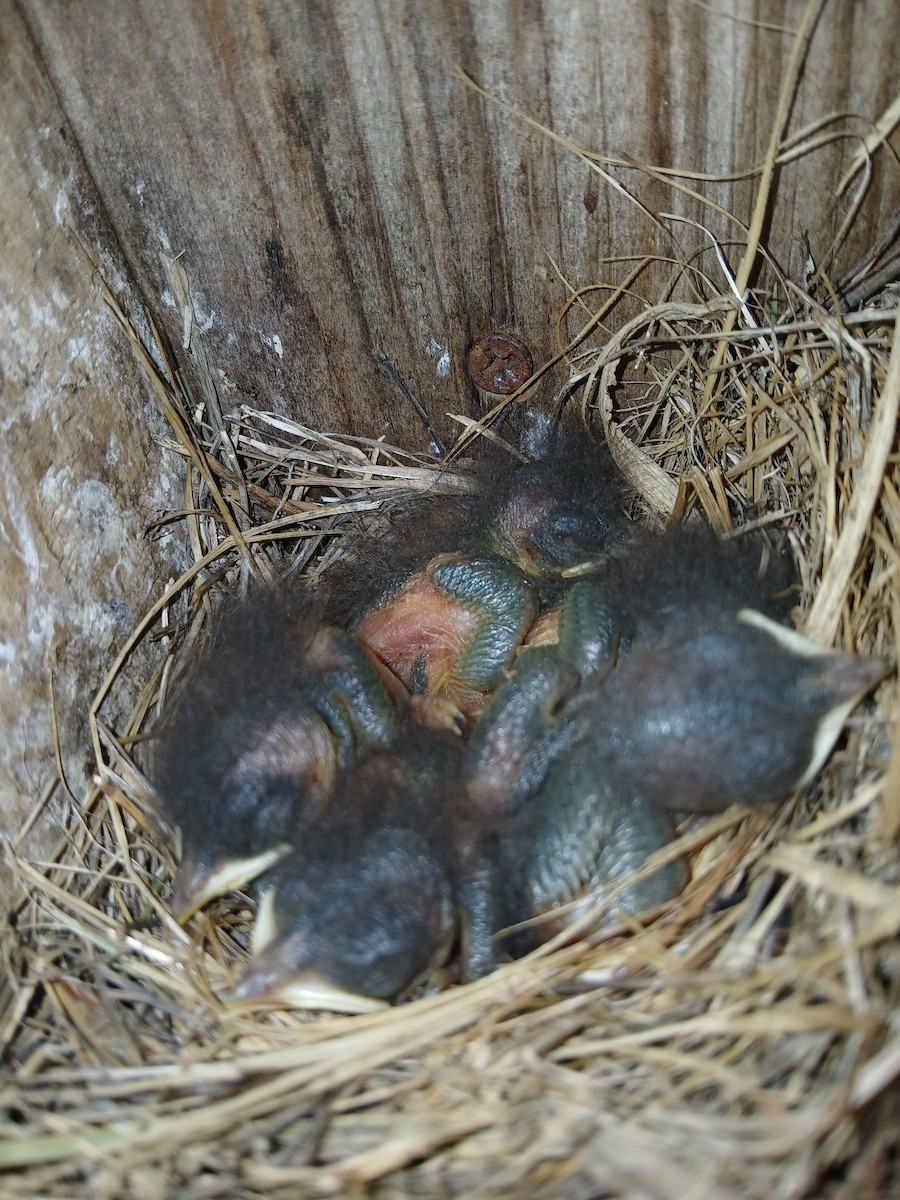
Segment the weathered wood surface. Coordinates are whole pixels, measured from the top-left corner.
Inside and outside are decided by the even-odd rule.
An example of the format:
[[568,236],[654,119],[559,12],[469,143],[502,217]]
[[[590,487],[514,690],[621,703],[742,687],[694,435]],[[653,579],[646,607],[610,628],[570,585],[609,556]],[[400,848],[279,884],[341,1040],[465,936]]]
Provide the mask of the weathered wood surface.
[[[0,811],[0,831],[12,834],[55,773],[51,681],[56,701],[60,753],[72,788],[82,794],[89,769],[87,707],[103,673],[153,596],[186,557],[181,543],[170,535],[150,544],[143,534],[154,517],[178,504],[182,472],[153,442],[164,424],[149,402],[144,382],[100,300],[89,263],[66,227],[80,228],[109,279],[128,297],[127,270],[71,130],[40,64],[25,26],[7,4],[0,18],[0,417]],[[32,853],[44,853],[57,837],[58,789],[28,846]]]
[[[702,6],[687,0],[520,2],[516,0],[326,0],[213,3],[20,0],[22,8],[146,302],[166,313],[160,250],[181,254],[206,324],[206,347],[234,395],[286,407],[319,427],[355,428],[407,441],[411,416],[375,365],[372,352],[386,353],[436,416],[472,401],[463,356],[471,337],[493,327],[516,331],[542,358],[553,350],[553,320],[566,294],[550,259],[576,287],[610,277],[606,257],[674,249],[644,216],[565,150],[485,102],[450,75],[458,62],[483,86],[540,122],[586,147],[701,172],[728,173],[762,163],[791,46],[790,34],[711,13],[712,7],[788,30],[799,26],[805,5],[796,0]],[[890,102],[896,67],[886,42],[892,0],[830,1],[818,22],[791,127],[794,131],[830,112],[877,118]],[[824,255],[843,212],[829,197],[857,146],[847,140],[783,172],[770,241],[778,257],[799,277],[801,230],[809,229],[815,255]],[[733,235],[707,211],[620,170],[651,208],[674,208]],[[711,189],[716,199],[748,221],[753,183]],[[863,224],[842,256],[845,263],[867,246],[872,229]],[[701,237],[682,226],[674,231],[681,246],[697,245]],[[437,370],[445,347],[451,353],[448,373]],[[170,309],[167,322],[174,335],[181,319]]]
[[[322,427],[374,434],[417,447],[427,440],[411,411],[376,365],[375,353],[387,355],[446,432],[446,411],[476,411],[480,399],[465,377],[465,352],[473,336],[498,328],[521,336],[539,361],[554,350],[554,318],[571,286],[618,279],[630,264],[607,260],[674,251],[675,243],[575,156],[466,88],[450,71],[457,62],[491,93],[586,148],[698,172],[733,174],[763,161],[794,29],[806,9],[801,0],[636,0],[419,0],[257,0],[191,4],[178,0],[0,0],[0,190],[3,405],[2,595],[8,675],[0,706],[12,734],[4,748],[0,793],[34,794],[53,771],[45,679],[55,646],[64,750],[76,752],[86,686],[166,568],[165,553],[139,540],[152,510],[179,503],[176,473],[153,449],[154,415],[63,221],[74,224],[127,304],[145,303],[178,345],[182,322],[163,273],[162,253],[181,256],[225,408],[247,399]],[[828,0],[817,22],[789,127],[794,132],[831,113],[841,128],[865,136],[896,91],[897,8],[893,0]],[[849,137],[781,170],[767,240],[785,269],[800,277],[805,229],[815,257],[825,256],[845,209],[832,195],[859,142]],[[897,204],[897,175],[877,174],[862,212],[830,271],[838,276],[873,244]],[[667,186],[619,167],[612,172],[649,206],[704,220],[722,238],[734,235],[725,223]],[[712,197],[746,221],[752,211],[754,180],[703,186]],[[672,225],[682,251],[700,245],[703,234]]]

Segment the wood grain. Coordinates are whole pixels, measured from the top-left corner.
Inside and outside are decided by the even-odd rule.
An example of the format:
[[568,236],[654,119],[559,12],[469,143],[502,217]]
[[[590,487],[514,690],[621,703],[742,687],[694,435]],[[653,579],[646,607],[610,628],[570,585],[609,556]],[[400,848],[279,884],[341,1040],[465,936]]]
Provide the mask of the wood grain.
[[[710,174],[736,172],[763,161],[791,35],[747,22],[746,17],[789,30],[800,24],[800,0],[726,1],[704,6],[685,0],[576,0],[565,5],[511,0],[407,0],[197,3],[21,0],[21,5],[145,300],[178,335],[179,317],[167,307],[159,252],[182,254],[226,396],[282,408],[312,424],[422,444],[425,433],[374,362],[376,352],[391,359],[439,424],[445,411],[476,408],[477,396],[464,375],[464,353],[472,337],[494,327],[524,338],[539,360],[553,351],[553,322],[566,293],[552,262],[575,287],[619,277],[609,257],[693,252],[704,236],[682,224],[666,235],[576,158],[475,95],[450,74],[457,62],[486,88],[528,115],[588,148]],[[892,0],[831,1],[816,30],[790,127],[795,130],[828,113],[858,112],[857,131],[885,110],[896,82],[888,41]],[[824,257],[842,214],[831,193],[857,145],[848,139],[782,171],[767,239],[778,260],[797,277],[802,265],[801,231],[809,229],[814,255]],[[647,206],[703,220],[726,241],[738,231],[666,185],[617,170]],[[747,222],[752,209],[753,181],[706,186],[711,197]],[[862,222],[839,258],[845,267],[864,251],[873,225]],[[876,225],[894,201],[874,186],[869,209]],[[643,286],[653,294],[662,276],[650,274]]]
[[[0,242],[0,587],[0,833],[13,834],[56,773],[53,743],[58,736],[62,764],[73,789],[81,794],[91,771],[85,715],[99,678],[141,614],[144,605],[186,558],[182,542],[171,535],[150,543],[145,528],[159,512],[179,506],[182,487],[179,469],[155,445],[163,422],[148,403],[144,383],[122,339],[101,305],[90,264],[67,228],[76,225],[91,244],[105,273],[133,306],[135,301],[112,229],[25,26],[7,5],[0,18]],[[26,850],[41,855],[58,838],[59,789]],[[125,682],[111,703],[110,720],[130,711],[135,696]],[[56,702],[56,730],[50,700],[51,682]],[[8,874],[0,871],[0,899]]]

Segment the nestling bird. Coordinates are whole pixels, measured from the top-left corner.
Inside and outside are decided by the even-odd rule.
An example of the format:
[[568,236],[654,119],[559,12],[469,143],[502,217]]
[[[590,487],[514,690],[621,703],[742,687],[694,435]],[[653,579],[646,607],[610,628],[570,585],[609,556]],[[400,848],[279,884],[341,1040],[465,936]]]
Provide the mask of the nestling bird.
[[255,590],[249,598],[228,607],[201,662],[185,681],[180,699],[164,725],[153,765],[156,789],[163,811],[181,830],[182,860],[174,883],[173,909],[182,921],[215,896],[244,885],[288,851],[299,823],[328,801],[339,766],[356,761],[371,749],[388,744],[394,735],[396,712],[378,667],[356,638],[321,625],[317,608],[300,592],[274,587]]
[[349,1012],[371,1011],[396,998],[445,963],[460,933],[456,888],[456,837],[453,797],[458,784],[460,752],[458,738],[415,729],[389,750],[374,753],[338,778],[331,802],[308,823],[292,850],[260,884],[262,896],[253,939],[251,965],[232,997],[238,1003],[263,1001]]
[[[601,681],[592,699],[585,699],[588,729],[598,760],[639,781],[643,793],[675,811],[716,811],[738,802],[773,804],[810,780],[822,766],[852,708],[885,675],[888,665],[881,660],[836,652],[817,645],[769,615],[765,588],[754,576],[756,558],[751,546],[743,552],[704,533],[679,530],[645,545],[626,558],[609,563],[600,577],[576,585],[566,605],[582,609],[572,637],[564,606],[560,629],[561,650],[585,664]],[[593,609],[598,617],[592,630],[582,614]]]
[[[558,617],[558,645],[523,650],[512,677],[497,690],[482,719],[511,714],[505,721],[476,728],[470,749],[490,768],[493,746],[501,749],[497,762],[516,764],[510,793],[512,823],[500,846],[505,912],[523,917],[548,912],[588,894],[599,899],[616,889],[616,905],[633,913],[659,905],[678,893],[688,878],[685,863],[675,860],[621,890],[619,883],[674,837],[673,811],[716,811],[737,802],[771,805],[811,779],[821,767],[851,708],[886,673],[883,661],[825,650],[748,604],[766,605],[763,587],[755,580],[752,552],[740,553],[706,534],[680,531],[637,548],[571,588]],[[577,688],[548,689],[554,655],[580,676]],[[541,926],[532,937],[544,937],[552,926]]]
[[[627,772],[620,772],[614,759],[598,760],[594,744],[588,739],[578,740],[552,764],[539,793],[523,808],[516,829],[507,881],[517,889],[516,902],[524,916],[545,914],[583,899],[594,905],[604,900],[634,916],[668,902],[682,890],[688,879],[687,865],[680,859],[672,860],[651,873],[621,886],[654,853],[675,839],[676,831],[673,814]],[[544,921],[517,935],[513,943],[521,950],[557,932],[560,921]],[[567,925],[583,906],[568,908],[562,923]]]
[[543,448],[543,457],[524,463],[492,453],[472,470],[470,495],[412,500],[396,518],[390,531],[377,541],[351,542],[345,561],[332,573],[333,620],[347,622],[413,692],[443,695],[457,705],[470,727],[491,691],[509,667],[542,603],[558,593],[563,574],[576,564],[618,553],[640,535],[624,515],[622,482],[606,452],[565,426]]
[[[469,797],[479,817],[491,870],[483,880],[483,909],[489,914],[492,935],[589,894],[597,899],[675,836],[674,819],[660,804],[624,787],[608,764],[599,767],[594,748],[585,735],[584,695],[578,673],[555,646],[523,651],[511,676],[493,694],[481,716],[463,756]],[[623,891],[617,903],[635,913],[670,899],[683,887],[687,877],[683,864],[676,862]],[[556,931],[559,923],[542,922],[529,932],[516,932],[492,952],[496,962],[504,949],[519,955]]]
[[443,697],[458,709],[464,722],[472,723],[490,690],[499,681],[538,612],[537,594],[515,567],[489,554],[444,554],[437,555],[402,583],[399,591],[367,613],[354,629],[360,639],[378,655],[413,693]]

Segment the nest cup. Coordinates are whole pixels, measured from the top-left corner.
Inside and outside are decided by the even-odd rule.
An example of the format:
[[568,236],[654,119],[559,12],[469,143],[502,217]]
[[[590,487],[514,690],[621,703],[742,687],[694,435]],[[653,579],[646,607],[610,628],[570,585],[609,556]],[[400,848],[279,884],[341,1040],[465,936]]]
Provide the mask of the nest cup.
[[[857,712],[822,775],[772,815],[736,810],[686,823],[673,853],[689,853],[692,879],[685,891],[645,924],[625,930],[590,924],[481,980],[380,1013],[349,1018],[288,1011],[230,1011],[222,1001],[247,963],[252,907],[238,895],[219,900],[181,929],[167,908],[176,847],[158,833],[141,745],[167,704],[173,681],[201,647],[219,589],[238,590],[249,573],[320,573],[340,550],[340,530],[350,518],[378,528],[384,503],[410,491],[458,487],[452,471],[411,450],[310,428],[247,406],[215,423],[182,390],[160,344],[151,351],[108,296],[143,365],[188,471],[187,529],[195,563],[152,607],[104,681],[91,715],[98,774],[86,797],[71,797],[65,841],[51,865],[8,855],[19,893],[5,916],[3,1049],[17,1076],[0,1146],[6,1196],[443,1195],[685,1197],[864,1195],[900,1185],[896,1159],[896,1084],[900,1069],[900,869],[900,760],[892,743],[898,700],[893,677]],[[640,261],[583,326],[569,329],[584,295],[562,313],[559,357],[571,368],[564,397],[607,442],[636,492],[637,517],[654,526],[696,513],[733,538],[751,526],[784,530],[801,576],[797,625],[819,642],[895,658],[900,607],[900,460],[896,436],[900,373],[895,290],[883,284],[867,295],[865,272],[852,281],[853,307],[832,304],[822,283],[802,287],[770,270],[764,292],[735,295],[724,247],[691,264],[691,301],[640,294]],[[148,645],[153,663],[129,722],[111,729],[103,704]],[[490,426],[494,414],[463,430],[461,446]]]

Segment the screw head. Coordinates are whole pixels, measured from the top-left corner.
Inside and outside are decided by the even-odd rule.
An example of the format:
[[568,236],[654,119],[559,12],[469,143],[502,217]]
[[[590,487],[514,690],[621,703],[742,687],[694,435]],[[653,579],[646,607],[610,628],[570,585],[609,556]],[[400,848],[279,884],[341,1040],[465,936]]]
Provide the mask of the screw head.
[[516,391],[533,373],[533,362],[530,352],[522,342],[508,334],[490,333],[476,340],[469,349],[467,357],[467,369],[471,380],[479,388],[492,394],[509,395]]

